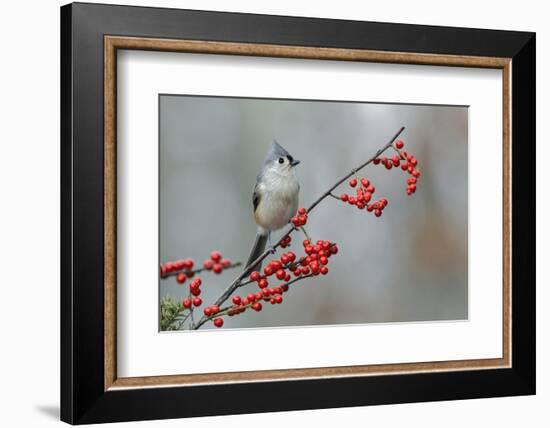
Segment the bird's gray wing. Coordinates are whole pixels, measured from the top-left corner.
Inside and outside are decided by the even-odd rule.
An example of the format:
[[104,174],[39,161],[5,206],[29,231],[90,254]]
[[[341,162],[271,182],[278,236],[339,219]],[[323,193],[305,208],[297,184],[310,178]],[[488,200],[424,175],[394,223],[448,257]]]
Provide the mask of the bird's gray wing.
[[260,196],[258,191],[257,190],[257,184],[254,189],[253,196],[253,202],[254,212],[255,212],[260,202]]

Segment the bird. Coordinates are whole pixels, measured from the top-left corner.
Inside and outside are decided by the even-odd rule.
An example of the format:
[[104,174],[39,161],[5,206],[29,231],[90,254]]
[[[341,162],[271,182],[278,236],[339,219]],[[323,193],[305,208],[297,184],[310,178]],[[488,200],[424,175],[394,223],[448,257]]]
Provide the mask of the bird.
[[296,213],[298,208],[300,187],[295,168],[300,162],[292,157],[275,139],[257,176],[252,198],[255,223],[258,225],[257,234],[246,265],[249,271],[261,269],[261,261],[253,266],[249,265],[264,252],[267,242],[271,245],[271,233],[285,226]]

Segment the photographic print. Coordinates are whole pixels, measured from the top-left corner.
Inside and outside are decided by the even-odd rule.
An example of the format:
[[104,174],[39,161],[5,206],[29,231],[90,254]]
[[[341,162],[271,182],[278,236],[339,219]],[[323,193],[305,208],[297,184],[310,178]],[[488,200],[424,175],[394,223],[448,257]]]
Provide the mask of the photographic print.
[[303,326],[462,320],[468,320],[468,106],[461,106],[224,97],[160,94],[159,99],[159,263],[159,327],[160,331]]

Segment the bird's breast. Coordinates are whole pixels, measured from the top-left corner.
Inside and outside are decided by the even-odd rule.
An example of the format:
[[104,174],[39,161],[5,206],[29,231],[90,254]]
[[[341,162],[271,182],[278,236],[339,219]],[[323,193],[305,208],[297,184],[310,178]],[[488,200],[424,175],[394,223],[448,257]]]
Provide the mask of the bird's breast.
[[265,229],[272,230],[276,230],[285,226],[296,212],[298,207],[299,184],[296,179],[280,179],[276,180],[267,180],[262,183],[260,191],[260,202],[255,212],[255,217],[256,223]]

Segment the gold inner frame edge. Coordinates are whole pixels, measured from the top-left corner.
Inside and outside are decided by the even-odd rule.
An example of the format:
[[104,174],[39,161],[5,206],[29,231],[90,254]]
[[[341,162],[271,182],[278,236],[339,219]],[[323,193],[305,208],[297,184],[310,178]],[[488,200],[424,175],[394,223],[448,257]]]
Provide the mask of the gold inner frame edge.
[[[134,37],[104,36],[104,390],[174,386],[189,386],[211,384],[351,377],[449,371],[506,368],[511,367],[512,358],[511,351],[511,209],[511,93],[512,71],[510,58],[413,53],[299,46],[165,39]],[[502,69],[503,86],[503,293],[503,349],[502,358],[410,363],[271,370],[121,378],[117,377],[116,356],[116,222],[116,123],[117,49],[270,57],[425,65],[487,68]]]

